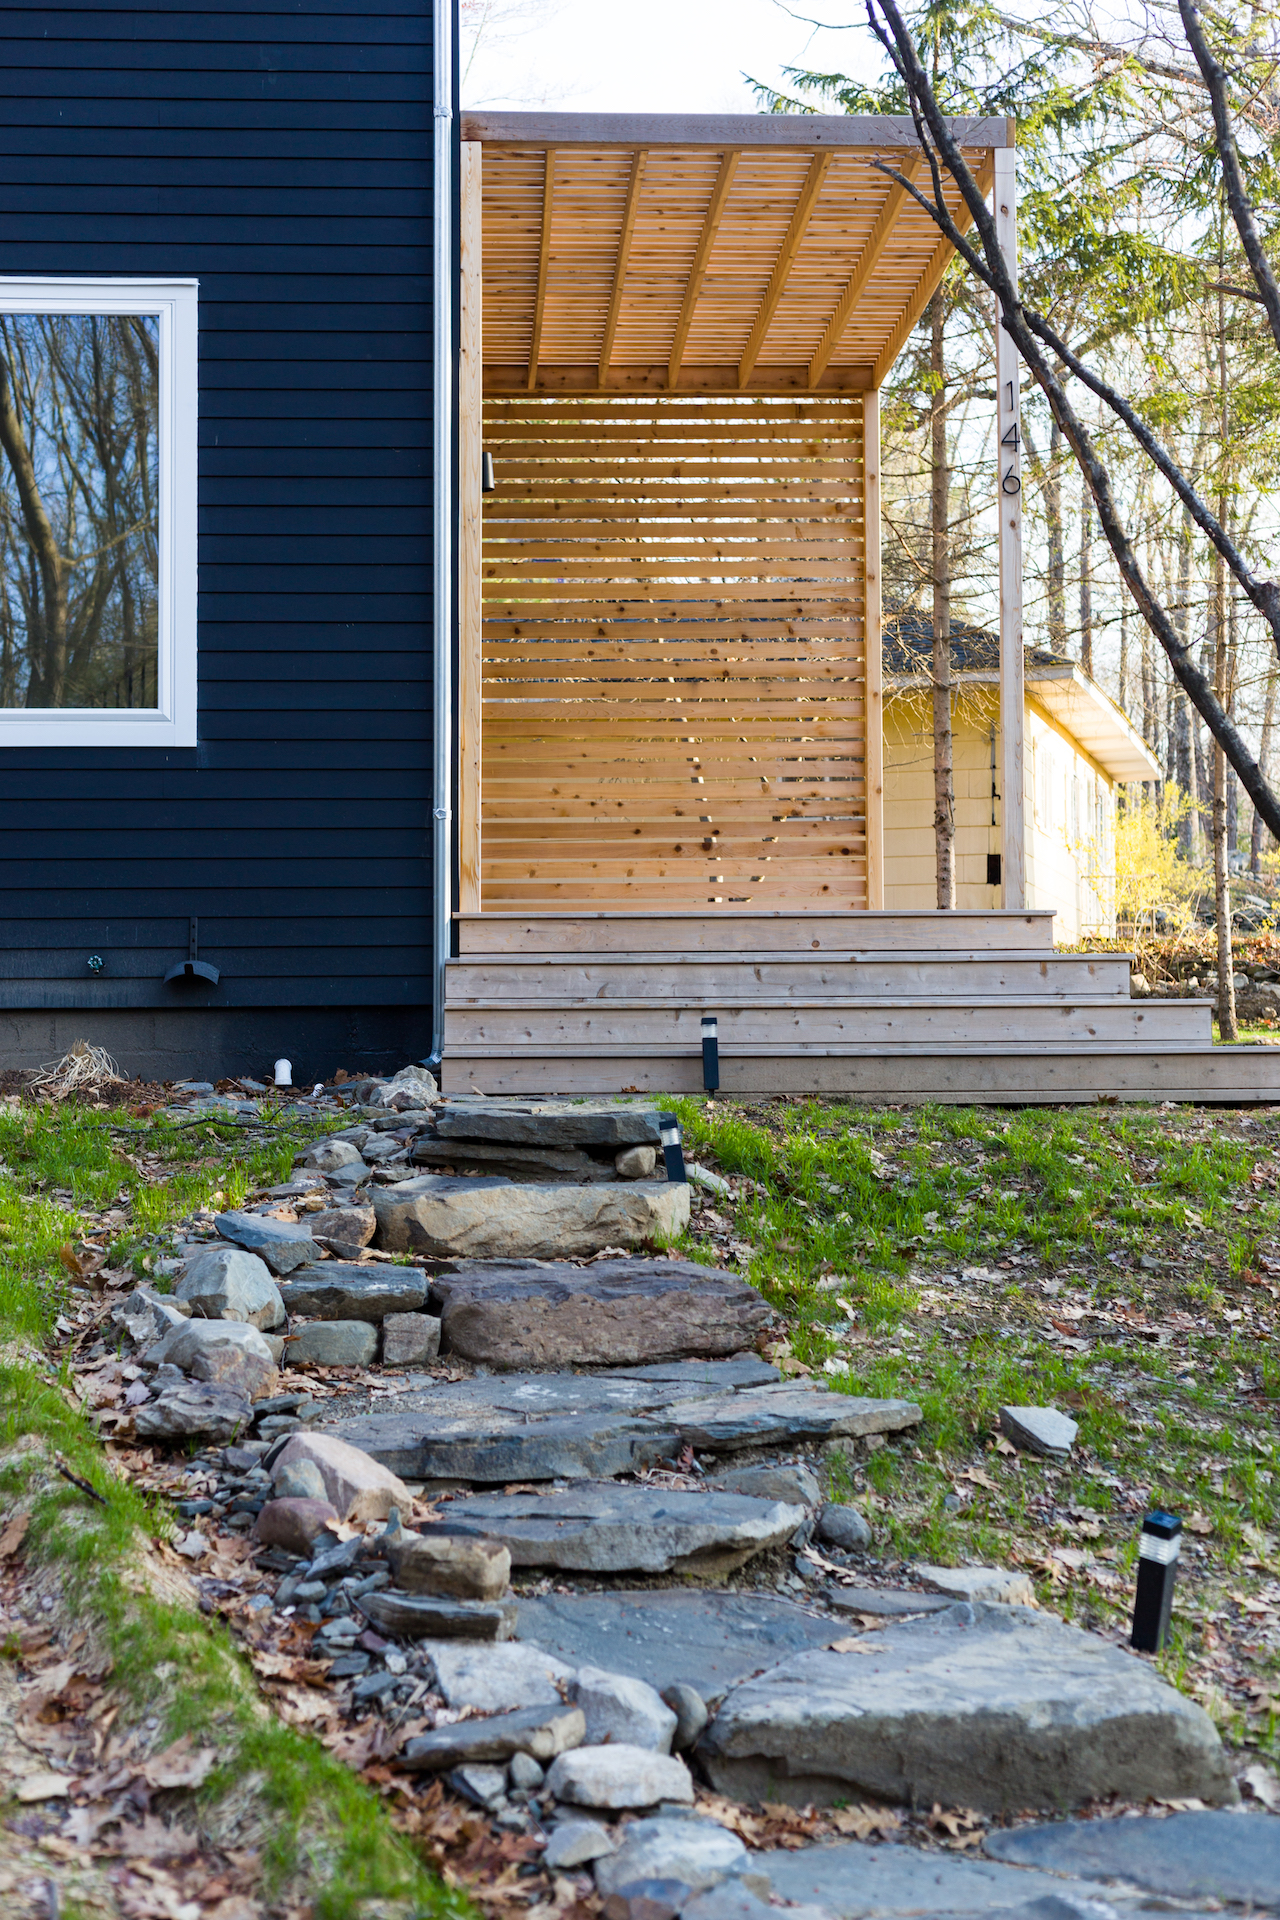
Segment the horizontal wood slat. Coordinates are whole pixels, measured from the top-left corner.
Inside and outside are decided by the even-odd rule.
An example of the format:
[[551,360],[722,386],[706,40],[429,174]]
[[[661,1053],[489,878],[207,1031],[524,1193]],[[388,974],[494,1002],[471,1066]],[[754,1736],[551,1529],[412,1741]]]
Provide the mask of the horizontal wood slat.
[[[860,402],[769,405],[734,399],[588,403],[579,408],[536,397],[486,400],[485,445],[494,456],[496,489],[484,502],[482,898],[487,909],[584,899],[626,910],[663,906],[866,906],[864,571]],[[662,519],[648,519],[647,499],[661,502]],[[727,537],[720,510],[738,514]]]

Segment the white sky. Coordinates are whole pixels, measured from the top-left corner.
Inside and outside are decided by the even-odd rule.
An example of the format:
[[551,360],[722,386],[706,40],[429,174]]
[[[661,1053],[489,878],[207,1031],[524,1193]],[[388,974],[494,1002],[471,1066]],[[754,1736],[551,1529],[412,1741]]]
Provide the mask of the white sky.
[[[878,68],[859,0],[794,0],[791,14],[776,0],[471,0],[464,6],[462,56],[466,63],[476,18],[489,11],[462,87],[465,108],[543,109],[570,112],[757,112],[760,108],[743,75],[779,85],[786,65],[806,65],[873,78]],[[796,14],[854,27],[852,31],[816,31]]]

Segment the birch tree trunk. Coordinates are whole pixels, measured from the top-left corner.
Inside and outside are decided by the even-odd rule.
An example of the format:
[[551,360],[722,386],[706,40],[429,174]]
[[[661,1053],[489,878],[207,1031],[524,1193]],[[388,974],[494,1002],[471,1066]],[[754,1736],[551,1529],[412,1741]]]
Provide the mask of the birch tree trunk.
[[[1228,857],[1227,808],[1227,760],[1221,745],[1213,743],[1213,841],[1218,970],[1218,1018],[1220,1038],[1231,1043],[1238,1039],[1235,1001],[1232,944],[1232,925]],[[1223,555],[1215,552],[1213,581],[1214,673],[1215,694],[1224,708],[1229,711],[1232,695],[1228,642],[1226,567]],[[1219,285],[1217,295],[1217,336],[1220,416],[1219,461],[1224,460],[1230,443],[1226,353],[1226,321],[1222,280],[1225,269],[1222,234],[1219,249]],[[1217,512],[1220,524],[1227,525],[1228,502],[1224,483],[1219,490]]]
[[1092,497],[1086,481],[1082,486],[1079,597],[1080,631],[1080,663],[1084,672],[1092,679],[1093,673],[1093,659],[1092,654],[1093,632],[1091,564],[1091,551],[1093,504]]
[[956,904],[954,840],[954,796],[951,709],[949,500],[950,488],[946,427],[946,390],[944,345],[945,295],[940,287],[931,301],[931,510],[933,603],[932,698],[934,764],[936,881],[938,909],[953,910]]
[[[1270,761],[1272,736],[1275,716],[1278,670],[1273,666],[1268,675],[1260,740],[1259,763],[1265,778]],[[1255,877],[1259,877],[1265,827],[1261,816],[1255,808],[1252,827],[1250,854],[1250,871]]]

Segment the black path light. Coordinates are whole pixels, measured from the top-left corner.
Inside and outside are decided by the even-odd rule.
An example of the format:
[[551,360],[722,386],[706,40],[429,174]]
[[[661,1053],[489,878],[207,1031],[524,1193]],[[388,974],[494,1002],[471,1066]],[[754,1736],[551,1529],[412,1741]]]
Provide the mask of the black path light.
[[1168,1634],[1182,1527],[1181,1517],[1157,1510],[1144,1517],[1140,1536],[1138,1569],[1131,1638],[1134,1649],[1155,1653],[1164,1647]]
[[720,1077],[718,1046],[718,1019],[714,1014],[704,1014],[701,1019],[701,1031],[704,1089],[711,1094],[719,1089]]
[[665,1165],[668,1181],[688,1184],[682,1147],[682,1136],[680,1124],[676,1115],[669,1113],[659,1113],[658,1120]]

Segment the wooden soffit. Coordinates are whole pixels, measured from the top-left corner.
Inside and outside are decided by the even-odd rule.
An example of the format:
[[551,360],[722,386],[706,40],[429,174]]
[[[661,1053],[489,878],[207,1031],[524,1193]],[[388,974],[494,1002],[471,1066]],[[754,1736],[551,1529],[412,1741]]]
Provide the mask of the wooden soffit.
[[[876,162],[931,188],[910,120],[887,117],[465,114],[461,138],[482,145],[484,390],[560,394],[716,392],[773,395],[878,389],[940,280],[952,252],[926,213]],[[1013,144],[1013,124],[1003,119],[953,121],[968,163],[985,190],[991,182],[993,149]],[[962,230],[970,223],[956,187],[945,180],[946,203]]]

